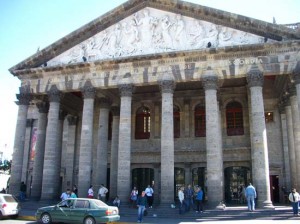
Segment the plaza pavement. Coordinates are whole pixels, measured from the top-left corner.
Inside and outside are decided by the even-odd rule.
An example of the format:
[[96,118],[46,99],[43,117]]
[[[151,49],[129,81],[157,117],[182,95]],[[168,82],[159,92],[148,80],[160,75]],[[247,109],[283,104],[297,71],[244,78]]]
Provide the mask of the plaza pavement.
[[[300,217],[293,217],[291,206],[285,205],[276,205],[274,210],[258,209],[253,212],[249,212],[246,206],[227,207],[225,210],[206,210],[202,213],[196,213],[194,210],[179,216],[177,208],[173,209],[167,206],[158,206],[148,210],[148,216],[144,217],[143,223],[152,223],[175,224],[190,224],[194,223],[211,224],[219,223],[226,224],[231,223],[233,224],[237,222],[240,224],[252,224],[255,220],[255,224],[280,223],[300,223]],[[35,211],[40,207],[56,204],[59,201],[41,201],[27,200],[21,203],[21,210],[19,218],[21,220],[35,221]],[[121,205],[120,212],[121,219],[118,223],[136,223],[137,219],[137,209],[131,208],[127,205]]]

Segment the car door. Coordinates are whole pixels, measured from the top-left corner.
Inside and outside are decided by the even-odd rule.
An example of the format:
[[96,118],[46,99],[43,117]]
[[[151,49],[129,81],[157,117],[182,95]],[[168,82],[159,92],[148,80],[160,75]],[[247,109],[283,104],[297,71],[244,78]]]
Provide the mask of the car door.
[[70,220],[71,213],[70,209],[71,211],[70,205],[73,204],[73,200],[68,199],[64,201],[55,206],[53,210],[51,212],[51,217],[53,222],[68,222],[69,218]]
[[73,206],[72,205],[70,212],[71,210],[71,217],[70,221],[72,221],[74,223],[82,223],[83,220],[87,212],[90,208],[90,204],[88,200],[82,199],[77,199]]

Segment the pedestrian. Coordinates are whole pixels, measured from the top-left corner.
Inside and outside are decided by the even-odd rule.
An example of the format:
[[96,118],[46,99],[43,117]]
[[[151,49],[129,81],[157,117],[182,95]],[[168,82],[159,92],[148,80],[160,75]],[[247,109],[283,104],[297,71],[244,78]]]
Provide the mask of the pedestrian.
[[248,208],[249,211],[254,211],[255,209],[255,201],[256,195],[257,197],[256,191],[254,187],[250,182],[248,186],[245,190],[245,196],[247,200]]
[[203,196],[204,196],[202,188],[199,186],[198,188],[197,186],[196,196],[197,208],[196,212],[201,212],[202,214],[203,210]]
[[179,214],[183,214],[184,212],[183,208],[184,206],[184,188],[183,186],[181,187],[180,188],[178,192],[178,196],[180,204],[179,207]]
[[88,196],[86,197],[90,198],[94,198],[94,194],[93,187],[91,184],[88,190]]
[[138,223],[142,222],[145,208],[147,203],[147,198],[145,194],[145,191],[142,191],[141,195],[139,196],[137,200],[138,212],[138,221],[136,222],[140,222]]
[[153,202],[153,193],[154,193],[153,189],[149,184],[148,186],[145,190],[145,192],[147,199],[149,208],[152,208]]
[[70,196],[70,198],[77,198],[77,196],[74,191],[71,191]]
[[119,208],[121,202],[118,196],[116,196],[113,202],[113,205]]
[[25,183],[22,181],[20,187],[20,194],[19,198],[20,196],[20,201],[24,201],[25,200],[27,187]]
[[193,200],[194,192],[190,184],[189,184],[187,188],[185,189],[184,193],[184,197],[185,201],[184,199],[186,206],[186,212],[190,211],[191,206],[193,206]]
[[68,190],[67,188],[66,192],[63,192],[60,197],[60,199],[61,199],[63,203],[62,202],[62,206],[67,206],[67,202],[63,202],[67,199],[70,198],[71,193],[69,188]]
[[293,215],[295,216],[299,216],[299,206],[300,196],[298,192],[297,192],[295,188],[292,188],[292,190],[290,194],[289,195],[289,201],[291,202],[293,211]]
[[106,194],[108,193],[108,189],[102,184],[101,184],[99,189],[98,192],[98,199],[102,201],[106,202]]
[[131,192],[130,199],[132,208],[133,207],[137,206],[136,205],[136,203],[138,195],[138,190],[136,188],[135,186]]
[[78,189],[77,185],[74,185],[73,187],[73,191],[76,196],[77,198],[78,196]]

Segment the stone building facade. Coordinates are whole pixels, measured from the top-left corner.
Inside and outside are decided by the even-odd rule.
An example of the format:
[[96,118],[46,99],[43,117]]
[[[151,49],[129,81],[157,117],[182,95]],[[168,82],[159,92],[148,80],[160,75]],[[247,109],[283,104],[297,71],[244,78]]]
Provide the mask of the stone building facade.
[[68,35],[11,68],[10,72],[21,80],[20,92],[17,96],[19,108],[10,184],[10,192],[17,194],[21,180],[28,184],[28,195],[35,198],[48,199],[57,198],[63,190],[77,184],[80,197],[86,197],[88,188],[92,185],[96,193],[101,183],[109,187],[109,197],[119,196],[123,201],[127,201],[132,187],[137,186],[140,192],[149,184],[153,185],[156,203],[173,203],[177,196],[177,190],[180,186],[189,184],[203,186],[207,203],[213,206],[224,200],[228,203],[242,203],[241,188],[251,182],[256,187],[258,194],[258,206],[272,209],[274,203],[285,201],[285,191],[294,186],[300,188],[300,123],[299,115],[300,101],[300,34],[297,23],[292,27],[274,24],[182,1],[162,0],[130,0],[122,5]]

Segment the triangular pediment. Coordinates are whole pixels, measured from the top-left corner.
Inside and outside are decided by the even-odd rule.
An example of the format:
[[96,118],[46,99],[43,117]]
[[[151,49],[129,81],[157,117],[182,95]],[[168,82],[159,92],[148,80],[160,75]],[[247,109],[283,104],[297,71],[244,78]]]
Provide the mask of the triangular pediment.
[[300,39],[300,34],[291,29],[277,24],[273,24],[212,8],[177,0],[129,0],[118,7],[94,20],[16,65],[10,69],[11,73],[16,74],[16,71],[43,66],[49,66],[64,65],[88,61],[107,60],[142,55],[157,54],[165,52],[200,50],[208,47],[215,48],[230,46],[262,43],[264,41],[278,41],[285,40]]
[[217,25],[213,23],[169,12],[147,7],[133,14],[75,46],[62,54],[47,62],[48,66],[76,63],[87,61],[93,61],[144,55],[178,51],[200,50],[206,48],[217,48],[237,45],[254,44],[263,43],[265,38],[260,36],[230,28],[225,26]]

